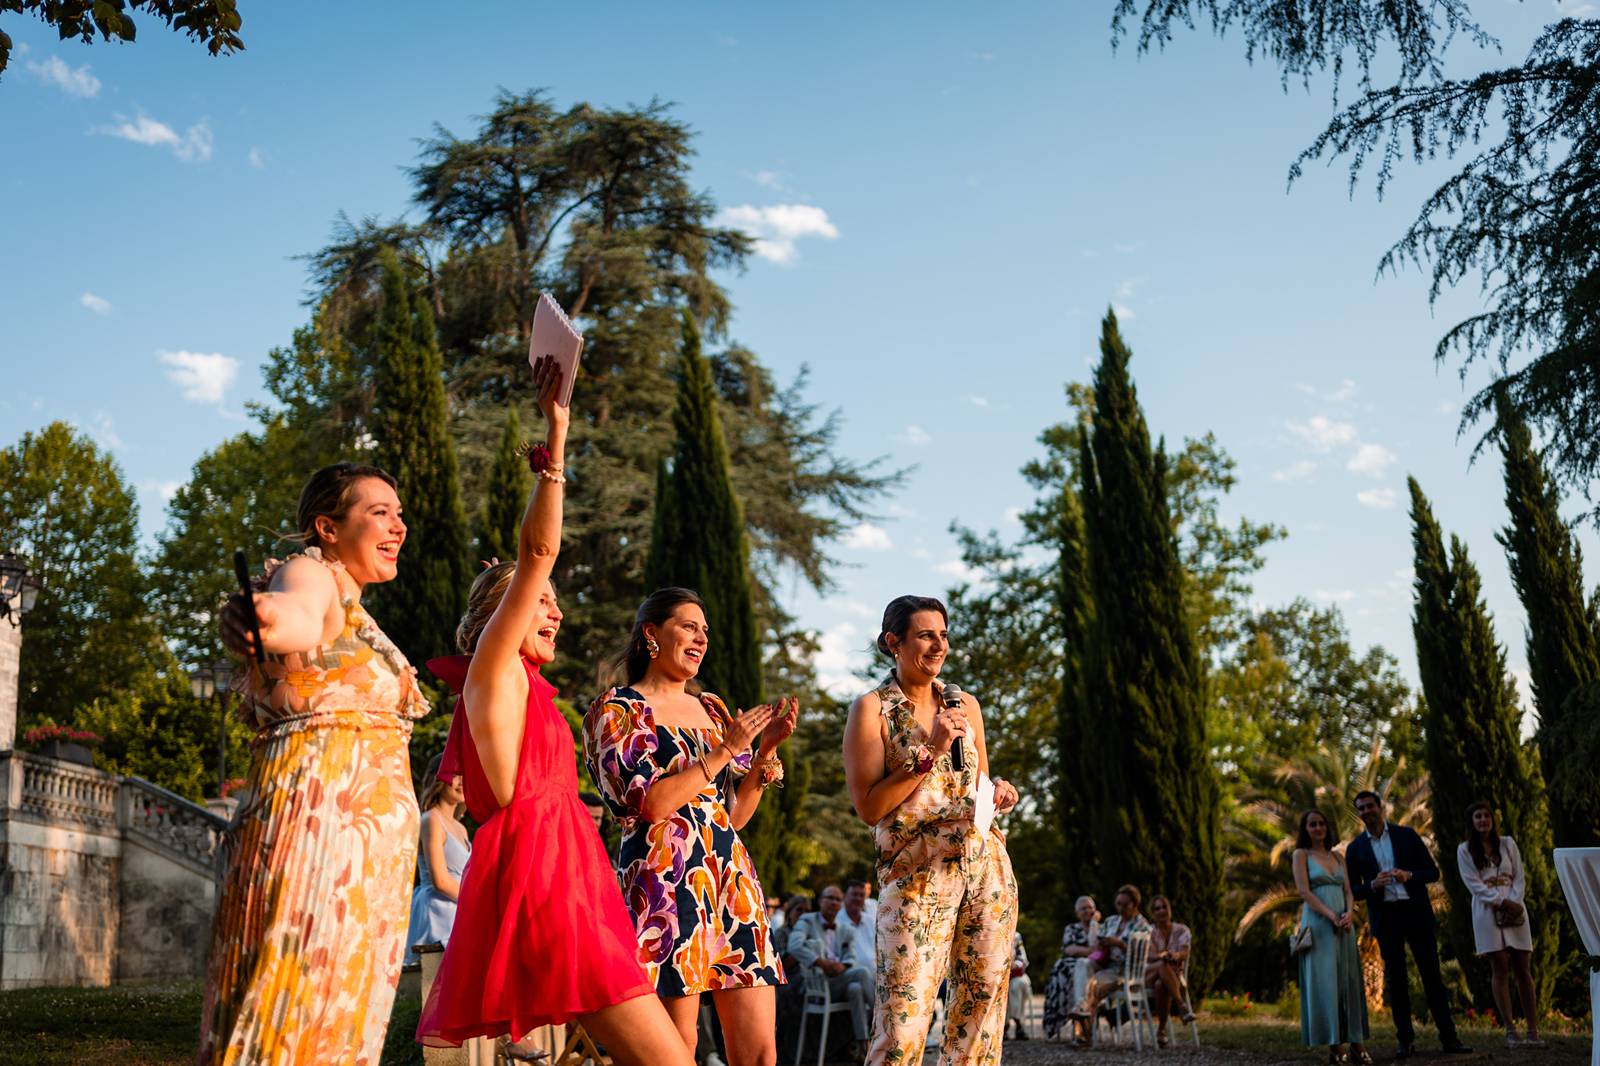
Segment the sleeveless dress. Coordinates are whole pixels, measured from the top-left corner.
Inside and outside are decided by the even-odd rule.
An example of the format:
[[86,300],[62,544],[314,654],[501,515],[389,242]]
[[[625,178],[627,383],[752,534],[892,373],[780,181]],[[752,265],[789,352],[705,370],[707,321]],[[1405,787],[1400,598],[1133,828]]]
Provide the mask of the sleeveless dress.
[[[419,882],[413,891],[405,963],[410,966],[421,961],[414,948],[420,944],[446,944],[451,934],[457,910],[457,902],[438,892],[431,875],[426,854],[419,841],[417,864]],[[462,842],[446,831],[443,846],[445,865],[448,873],[460,882],[471,853],[470,843]],[[423,814],[424,820],[434,815]]]
[[[407,751],[413,721],[430,710],[410,665],[354,599],[345,597],[343,630],[331,644],[307,653],[269,658],[240,675],[241,717],[256,729],[248,788],[225,839],[226,872],[213,928],[197,1062],[201,1064],[378,1064],[404,953],[410,883],[419,822]],[[304,555],[340,570],[311,547]]]
[[654,779],[684,770],[722,741],[731,717],[721,699],[706,692],[699,697],[713,725],[703,728],[658,725],[644,696],[629,686],[611,690],[593,702],[584,720],[584,744],[590,775],[624,831],[619,856],[623,885],[637,933],[637,954],[660,996],[675,997],[717,990],[784,983],[782,965],[773,946],[761,887],[751,858],[730,821],[727,803],[735,781],[750,770],[754,752],[744,752],[690,801],[663,821],[652,823],[641,816],[643,800]]
[[[1298,955],[1302,1038],[1307,1047],[1367,1041],[1369,1034],[1362,972],[1355,932],[1338,933],[1330,921],[1302,905],[1301,923],[1311,926],[1313,948]],[[1337,914],[1345,911],[1344,870],[1342,866],[1329,873],[1314,855],[1308,855],[1308,880],[1315,896]]]
[[[938,988],[948,972],[950,992],[941,1063],[947,1066],[995,1066],[1000,1062],[1018,901],[1017,888],[1003,834],[996,823],[981,834],[975,824],[977,761],[970,753],[963,770],[957,771],[948,755],[940,755],[909,797],[874,826],[878,879],[883,888],[877,923],[877,999],[873,1036],[866,1060],[869,1065],[921,1063]],[[888,770],[915,764],[917,749],[931,740],[916,718],[914,708],[891,674],[878,688]]]
[[[654,991],[637,961],[632,925],[598,833],[579,796],[571,728],[554,703],[555,688],[524,658],[530,693],[512,800],[502,808],[490,787],[471,736],[464,701],[458,701],[440,773],[461,772],[468,809],[480,824],[463,882],[454,926],[418,1027],[418,1040],[429,1046],[454,1046],[471,1037],[509,1035],[518,1040],[534,1027],[559,1023]],[[459,692],[465,681],[469,656],[453,656],[429,661],[429,669]]]

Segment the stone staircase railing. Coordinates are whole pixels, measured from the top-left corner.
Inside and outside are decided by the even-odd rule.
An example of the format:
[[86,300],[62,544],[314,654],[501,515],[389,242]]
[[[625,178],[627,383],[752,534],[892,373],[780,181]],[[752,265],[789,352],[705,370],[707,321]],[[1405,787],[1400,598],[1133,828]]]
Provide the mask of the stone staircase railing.
[[44,825],[70,825],[101,834],[131,836],[144,845],[206,872],[215,872],[217,855],[228,822],[210,811],[141,778],[118,776],[96,769],[16,751],[0,752],[0,817],[14,817]]

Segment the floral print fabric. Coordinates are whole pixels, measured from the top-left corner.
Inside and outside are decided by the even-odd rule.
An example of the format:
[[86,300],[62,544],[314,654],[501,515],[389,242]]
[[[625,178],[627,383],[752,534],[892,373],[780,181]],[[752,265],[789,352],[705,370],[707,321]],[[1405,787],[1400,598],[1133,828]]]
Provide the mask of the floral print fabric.
[[[1000,1062],[1017,910],[1017,889],[1002,833],[996,825],[981,835],[973,822],[977,779],[974,759],[957,772],[944,754],[908,799],[874,826],[878,877],[883,889],[877,922],[877,1009],[867,1062],[876,1066],[916,1066],[921,1063],[937,989],[949,972],[949,995],[940,1066],[994,1066]],[[929,739],[892,676],[879,687],[888,769],[914,764],[913,750]]]
[[257,728],[248,789],[225,840],[226,872],[212,935],[198,1064],[342,1064],[378,1066],[404,951],[419,816],[410,776],[408,745],[413,720],[429,712],[414,671],[355,600],[346,598],[344,631],[328,646],[255,665],[240,680],[245,719]]
[[708,729],[657,725],[650,705],[637,690],[622,686],[596,699],[584,719],[584,746],[590,774],[623,830],[619,856],[623,894],[635,922],[640,960],[660,996],[682,996],[720,989],[781,984],[784,973],[771,941],[761,888],[749,855],[730,822],[727,793],[750,768],[753,753],[746,751],[684,806],[659,823],[642,818],[643,798],[656,778],[682,771],[720,744],[730,721],[726,706],[713,694],[700,695],[712,724]]

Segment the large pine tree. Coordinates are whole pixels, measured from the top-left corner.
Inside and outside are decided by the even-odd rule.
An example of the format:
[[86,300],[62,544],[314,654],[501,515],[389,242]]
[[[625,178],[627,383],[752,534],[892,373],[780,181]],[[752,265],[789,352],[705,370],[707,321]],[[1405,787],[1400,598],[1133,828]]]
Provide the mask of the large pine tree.
[[[1089,833],[1100,796],[1085,790],[1092,787],[1093,773],[1086,759],[1085,743],[1094,726],[1086,652],[1095,615],[1082,503],[1071,485],[1062,486],[1057,514],[1058,568],[1055,592],[1061,625],[1062,675],[1056,718],[1056,811],[1061,833],[1059,868],[1062,888],[1057,906],[1070,911],[1074,885],[1092,865],[1093,848]],[[1089,441],[1087,429],[1079,429],[1081,467],[1088,467]]]
[[[1442,530],[1416,479],[1408,479],[1412,503],[1415,584],[1413,625],[1419,674],[1425,697],[1424,725],[1437,856],[1452,901],[1445,924],[1458,958],[1470,959],[1475,953],[1470,896],[1459,875],[1455,852],[1466,831],[1465,810],[1480,799],[1494,808],[1501,832],[1516,839],[1523,859],[1528,910],[1534,919],[1535,955],[1533,962],[1541,1005],[1547,1005],[1554,980],[1559,928],[1552,872],[1547,859],[1551,846],[1543,783],[1536,764],[1520,743],[1520,712],[1516,690],[1482,596],[1481,581],[1462,541],[1453,536],[1447,556]],[[1492,1006],[1486,967],[1463,967],[1480,1007]]]
[[1196,988],[1206,988],[1224,953],[1219,787],[1208,755],[1201,669],[1184,604],[1184,576],[1170,518],[1164,450],[1153,447],[1128,368],[1131,353],[1121,338],[1114,313],[1103,320],[1100,361],[1094,379],[1095,417],[1081,472],[1085,538],[1094,615],[1087,634],[1083,677],[1090,727],[1080,737],[1086,748],[1084,792],[1097,797],[1098,808],[1090,815],[1101,886],[1107,890],[1125,882],[1172,897],[1189,925],[1212,932],[1197,939],[1193,960]]
[[508,408],[500,441],[489,470],[483,507],[480,513],[476,541],[480,560],[511,560],[516,557],[520,524],[531,489],[531,473],[519,452],[522,441],[520,421],[514,408]]
[[377,589],[375,612],[388,635],[415,664],[454,649],[451,638],[462,612],[471,572],[468,563],[467,523],[461,496],[455,447],[451,438],[442,363],[436,339],[433,314],[422,292],[408,284],[395,252],[385,248],[380,257],[381,304],[367,338],[375,364],[372,432],[375,442],[375,461],[395,477],[409,532],[395,580]]
[[1560,499],[1524,422],[1502,402],[1499,413],[1509,525],[1497,537],[1506,550],[1511,576],[1527,616],[1526,651],[1538,721],[1537,737],[1544,775],[1551,785],[1550,821],[1556,846],[1592,846],[1600,843],[1600,827],[1565,798],[1572,793],[1597,789],[1592,765],[1581,781],[1560,780],[1562,742],[1572,695],[1588,682],[1600,679],[1600,640],[1594,603],[1585,601],[1581,553],[1560,513]]

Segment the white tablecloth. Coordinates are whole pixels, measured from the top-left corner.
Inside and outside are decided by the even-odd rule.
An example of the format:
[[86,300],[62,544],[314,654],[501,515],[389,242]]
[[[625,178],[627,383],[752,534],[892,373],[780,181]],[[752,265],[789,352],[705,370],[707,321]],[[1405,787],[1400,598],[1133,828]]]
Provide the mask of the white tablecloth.
[[[1600,958],[1600,848],[1563,848],[1554,850],[1555,865],[1565,898],[1588,955]],[[1591,971],[1591,1027],[1594,1032],[1592,1044],[1591,1066],[1600,1066],[1600,1026],[1596,1026],[1596,1020],[1600,1018],[1600,971]]]

